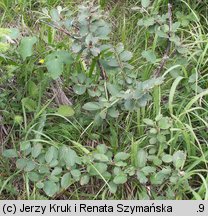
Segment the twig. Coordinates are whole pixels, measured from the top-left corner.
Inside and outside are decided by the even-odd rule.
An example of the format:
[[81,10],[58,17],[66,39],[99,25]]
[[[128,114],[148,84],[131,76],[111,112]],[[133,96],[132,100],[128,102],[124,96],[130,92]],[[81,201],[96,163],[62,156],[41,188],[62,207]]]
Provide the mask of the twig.
[[76,40],[80,40],[81,39],[77,38],[70,33],[70,32],[63,28],[52,24],[47,22],[43,20],[39,20],[42,22],[46,24],[51,27],[56,29],[59,30],[59,31],[64,33],[70,37]]
[[54,84],[52,84],[52,90],[55,96],[55,100],[58,105],[72,105],[72,101],[67,97],[65,93],[62,89],[62,82],[60,78],[56,79],[58,80],[55,80]]
[[101,63],[99,59],[97,61],[99,69],[100,69],[100,75],[103,80],[107,80],[108,78],[106,72]]
[[171,41],[170,41],[172,29],[172,5],[170,2],[168,5],[168,9],[169,25],[168,40],[168,44],[162,59],[159,66],[154,73],[155,78],[156,77],[159,77],[161,72],[164,67],[164,66],[167,61],[169,57],[171,46]]

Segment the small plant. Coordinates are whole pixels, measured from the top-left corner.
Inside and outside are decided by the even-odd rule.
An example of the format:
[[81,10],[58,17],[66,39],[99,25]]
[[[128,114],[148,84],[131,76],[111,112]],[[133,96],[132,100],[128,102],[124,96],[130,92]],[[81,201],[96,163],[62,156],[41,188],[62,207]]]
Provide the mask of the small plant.
[[155,155],[155,148],[151,148],[148,153],[146,150],[140,149],[137,154],[136,163],[134,164],[129,163],[130,153],[122,152],[117,152],[114,156],[110,149],[105,144],[98,145],[95,150],[80,156],[72,149],[68,146],[64,145],[60,146],[52,146],[46,149],[44,149],[42,144],[38,143],[32,146],[29,141],[24,141],[20,143],[20,149],[18,152],[14,149],[4,150],[4,156],[8,158],[17,158],[18,154],[23,156],[16,161],[17,168],[23,171],[30,181],[34,183],[36,187],[43,190],[50,197],[66,189],[77,182],[82,186],[88,184],[91,178],[95,177],[105,181],[111,193],[116,193],[118,186],[124,184],[128,181],[135,181],[136,177],[143,186],[151,185],[154,187],[160,186],[169,179],[171,184],[176,185],[179,178],[185,174],[180,169],[184,166],[186,155],[181,151],[176,151],[173,155],[163,154],[159,156]]
[[129,63],[133,56],[131,52],[125,50],[124,45],[120,43],[114,47],[112,44],[108,43],[111,30],[111,26],[105,21],[105,17],[98,7],[94,7],[92,3],[88,3],[79,7],[79,11],[77,15],[73,16],[71,11],[59,7],[50,11],[44,10],[45,17],[52,21],[48,25],[53,27],[62,33],[69,37],[73,54],[68,51],[56,51],[50,54],[46,58],[46,65],[50,76],[54,79],[56,79],[60,77],[63,71],[64,65],[71,65],[71,68],[76,68],[81,65],[81,74],[79,71],[71,73],[71,83],[75,94],[80,95],[88,94],[88,98],[92,97],[94,101],[84,104],[83,109],[90,111],[96,112],[96,119],[104,119],[108,116],[109,117],[117,118],[119,115],[119,110],[133,111],[140,107],[144,107],[151,98],[149,92],[156,86],[162,84],[163,80],[162,78],[155,78],[142,82],[138,82],[134,74],[134,69]]
[[154,146],[152,150],[153,151],[157,151],[158,149],[158,153],[156,154],[160,155],[168,148],[167,141],[170,140],[170,128],[172,127],[172,123],[171,119],[167,117],[163,117],[162,115],[158,115],[155,119],[155,123],[153,120],[149,119],[143,119],[144,123],[150,127],[152,127],[148,130],[149,144],[153,146]]
[[[92,3],[88,3],[79,7],[79,13],[73,17],[73,13],[60,7],[53,9],[49,12],[44,9],[44,14],[52,21],[48,24],[67,36],[71,46],[71,50],[60,50],[54,51],[47,55],[44,61],[48,71],[48,76],[54,80],[60,79],[63,74],[67,69],[74,72],[70,74],[69,84],[77,96],[77,100],[85,95],[93,100],[84,104],[83,109],[95,114],[95,122],[109,118],[118,118],[120,111],[135,111],[140,107],[144,107],[151,98],[150,93],[155,86],[162,84],[163,78],[153,78],[143,82],[137,81],[133,68],[129,63],[133,56],[131,52],[125,50],[123,44],[119,43],[116,47],[108,43],[110,37],[111,27],[104,19],[105,17],[98,7],[94,7]],[[99,145],[96,150],[83,156],[78,156],[76,152],[68,146],[51,146],[46,148],[40,143],[33,143],[29,141],[21,141],[19,150],[10,149],[4,151],[4,157],[20,157],[16,162],[17,168],[25,172],[30,181],[34,182],[37,188],[43,189],[48,196],[53,196],[57,193],[75,183],[79,181],[81,185],[87,184],[91,177],[95,176],[105,181],[111,192],[116,192],[117,185],[124,184],[130,176],[135,175],[135,168],[126,162],[130,155],[124,152],[120,152],[113,155],[111,151],[104,145]],[[33,47],[37,42],[37,37],[26,37],[21,40],[19,52],[24,62],[31,57],[33,52]],[[29,112],[34,111],[36,102],[31,98],[22,98],[23,105]],[[74,115],[75,112],[65,106],[59,108],[58,113],[65,116]],[[32,89],[34,84],[30,84]]]

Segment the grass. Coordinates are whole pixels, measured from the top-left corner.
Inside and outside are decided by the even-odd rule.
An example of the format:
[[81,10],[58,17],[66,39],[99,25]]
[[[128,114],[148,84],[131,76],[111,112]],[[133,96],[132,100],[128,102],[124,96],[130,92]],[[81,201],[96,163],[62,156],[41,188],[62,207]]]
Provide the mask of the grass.
[[[208,199],[208,179],[207,175],[208,157],[208,94],[207,67],[208,33],[207,28],[208,18],[207,3],[198,1],[177,1],[173,5],[173,19],[176,20],[176,12],[180,11],[184,16],[190,14],[195,18],[187,26],[179,28],[180,36],[188,51],[186,58],[178,59],[173,58],[174,64],[167,63],[163,69],[162,74],[165,78],[165,82],[153,90],[152,101],[144,108],[140,108],[135,112],[122,113],[119,117],[114,120],[110,119],[100,127],[94,125],[92,119],[88,120],[85,116],[69,118],[56,114],[51,114],[47,111],[54,108],[53,97],[47,86],[47,79],[40,82],[39,104],[33,114],[27,114],[24,106],[20,105],[21,96],[27,94],[28,82],[33,79],[33,69],[30,61],[35,64],[47,51],[40,43],[35,59],[32,59],[20,68],[18,76],[14,75],[15,79],[11,85],[0,83],[0,117],[4,116],[4,120],[0,127],[0,135],[1,149],[12,148],[18,148],[20,140],[30,141],[34,143],[42,143],[44,147],[53,146],[57,148],[62,144],[70,145],[82,156],[94,150],[98,144],[105,144],[111,148],[114,154],[118,152],[130,152],[132,165],[137,159],[138,149],[150,149],[149,136],[147,132],[148,128],[144,123],[145,118],[154,120],[159,113],[171,118],[173,122],[168,135],[167,145],[169,146],[167,154],[172,154],[179,149],[187,154],[186,162],[181,169],[180,179],[165,196],[165,192],[170,183],[163,183],[154,189],[153,185],[140,184],[136,179],[129,181],[114,194],[108,191],[109,183],[99,170],[99,179],[93,177],[85,187],[75,184],[55,195],[52,199],[162,199],[166,196],[170,199]],[[149,49],[156,51],[158,60],[162,58],[165,48],[164,44],[157,46],[162,43],[158,37],[152,37],[144,28],[137,25],[138,20],[148,15],[138,9],[141,5],[140,1],[133,0],[111,1],[100,0],[99,2],[103,8],[109,12],[114,32],[110,41],[114,44],[120,41],[124,44],[126,49],[135,53],[132,61],[137,79],[144,81],[152,77],[155,69],[159,65],[159,61],[153,65],[144,59],[141,53]],[[0,11],[1,15],[0,26],[4,27],[13,26],[20,28],[26,34],[38,34],[44,41],[44,35],[48,31],[48,37],[52,37],[50,41],[64,40],[57,43],[54,47],[68,46],[68,42],[65,37],[61,38],[49,28],[37,22],[40,10],[44,7],[52,8],[60,4],[63,6],[63,1],[56,0],[38,1],[16,1],[15,6],[12,1],[0,0]],[[15,161],[6,159],[0,154],[0,199],[49,199],[36,188],[31,186],[27,173],[21,172],[15,167]],[[156,0],[150,12],[158,11],[162,14],[167,12],[167,1]],[[23,117],[23,124],[14,124],[12,118],[18,114]],[[74,9],[77,5],[77,1],[68,1],[64,6]],[[73,106],[77,113],[81,108],[81,101]],[[37,77],[42,75],[37,71]],[[80,100],[86,101],[86,97]],[[150,186],[150,192],[147,191]]]

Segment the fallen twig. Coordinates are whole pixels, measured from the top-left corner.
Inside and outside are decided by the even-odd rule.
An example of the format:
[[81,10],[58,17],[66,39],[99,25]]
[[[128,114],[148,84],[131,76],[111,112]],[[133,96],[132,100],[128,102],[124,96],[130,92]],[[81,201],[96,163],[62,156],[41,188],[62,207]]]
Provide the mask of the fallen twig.
[[62,89],[62,82],[60,78],[56,80],[52,86],[52,89],[55,96],[55,100],[58,106],[59,105],[72,105],[72,101],[67,97],[65,93]]

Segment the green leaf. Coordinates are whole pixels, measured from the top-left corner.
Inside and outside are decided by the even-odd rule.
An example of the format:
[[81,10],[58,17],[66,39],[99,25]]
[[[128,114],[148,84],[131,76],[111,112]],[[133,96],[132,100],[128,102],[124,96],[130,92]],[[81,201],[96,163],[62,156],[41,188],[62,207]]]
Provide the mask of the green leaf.
[[56,167],[58,165],[59,161],[57,159],[53,159],[49,164],[50,167]]
[[69,173],[65,173],[67,174],[64,174],[61,180],[61,187],[65,189],[67,189],[73,182],[71,176],[71,174]]
[[83,175],[80,180],[80,185],[82,186],[88,184],[90,179],[89,175]]
[[104,154],[107,152],[107,146],[104,144],[99,144],[97,147],[98,152]]
[[97,32],[96,30],[95,35],[101,39],[105,39],[104,40],[108,39],[108,36],[111,31],[111,30],[110,26],[106,23],[105,22],[105,26],[98,27]]
[[18,157],[17,151],[14,149],[6,149],[8,150],[4,150],[2,155],[5,157],[9,158],[13,158]]
[[117,185],[120,184],[124,184],[127,180],[127,175],[125,173],[121,172],[117,175],[116,175],[114,179],[113,178],[113,182]]
[[73,90],[76,94],[81,95],[85,93],[87,89],[86,86],[79,84],[77,84],[73,86]]
[[105,108],[104,110],[102,110],[99,114],[102,119],[106,119],[107,111]]
[[181,46],[181,41],[180,37],[179,37],[176,35],[172,35],[170,38],[171,43],[172,42],[177,46]]
[[73,61],[73,59],[70,53],[66,51],[56,51],[50,54],[45,58],[46,66],[48,70],[50,77],[51,77],[55,80],[62,74],[64,67],[64,65],[70,65]]
[[144,120],[143,118],[143,122],[147,125],[150,126],[154,126],[155,125],[153,120],[146,118]]
[[66,152],[64,154],[64,158],[66,165],[71,167],[75,165],[77,157],[78,157],[75,151],[69,148],[67,148]]
[[100,176],[98,176],[99,179],[103,179],[103,178],[107,181],[111,179],[111,172],[110,174],[107,170],[106,172],[102,173],[102,177]]
[[115,157],[115,161],[122,161],[127,160],[130,156],[130,154],[124,152],[120,152],[116,154]]
[[156,174],[151,176],[150,179],[151,183],[154,185],[162,185],[165,180],[168,176],[160,171],[161,172],[156,173]]
[[49,72],[49,74],[51,77],[52,78],[55,80],[59,78],[63,71],[64,65],[63,66],[62,60],[61,60],[57,58],[57,59],[47,61],[46,64],[47,68]]
[[53,8],[53,9],[50,10],[50,14],[52,21],[56,22],[57,24],[60,20],[60,16],[58,10]]
[[79,181],[80,179],[81,174],[80,170],[76,169],[75,169],[71,171],[71,174],[75,181]]
[[108,157],[104,154],[100,153],[96,153],[93,155],[95,159],[101,162],[108,162],[109,161]]
[[110,83],[107,83],[107,88],[109,92],[112,96],[116,96],[119,95],[119,89],[118,91],[117,86]]
[[111,116],[113,118],[118,118],[119,115],[119,111],[117,110],[113,107],[112,107],[110,108],[109,108],[107,112],[109,116]]
[[123,167],[127,166],[127,163],[122,161],[119,161],[114,164],[119,167]]
[[176,169],[180,169],[184,164],[186,159],[186,154],[182,151],[178,151],[174,153],[173,156],[173,163],[176,168]]
[[134,103],[133,100],[129,99],[125,100],[124,106],[126,110],[131,111],[132,111],[134,107]]
[[36,163],[35,162],[31,160],[27,160],[26,163],[26,168],[25,166],[24,171],[29,172],[35,169],[36,165]]
[[158,159],[160,158],[155,157],[153,160],[154,165],[159,166],[162,164],[162,160]]
[[109,191],[114,194],[116,193],[118,187],[117,184],[116,184],[112,181],[110,182],[109,183]]
[[59,182],[59,177],[58,177],[54,175],[50,175],[48,178],[48,180],[49,180],[56,183]]
[[56,51],[48,55],[45,60],[47,61],[52,60],[58,59],[63,63],[61,64],[70,65],[72,64],[74,60],[71,53],[67,51],[61,50],[60,51]]
[[137,171],[137,178],[141,184],[146,184],[148,180],[144,173],[145,172],[139,171]]
[[74,115],[75,113],[74,109],[70,106],[66,105],[61,105],[58,109],[57,113],[61,115],[66,117],[70,117]]
[[30,112],[35,111],[36,107],[37,109],[37,104],[33,99],[29,98],[23,98],[22,101],[23,106]]
[[149,153],[149,154],[153,154],[151,155],[156,154],[157,150],[157,149],[153,147],[154,148],[150,148]]
[[131,52],[127,51],[123,51],[119,56],[121,61],[127,62],[128,61],[132,59],[133,55]]
[[30,141],[24,141],[20,143],[20,150],[23,151],[24,151],[31,147],[31,145]]
[[33,182],[35,182],[39,181],[39,175],[35,172],[32,172],[28,173],[28,178]]
[[33,45],[37,42],[37,38],[35,37],[26,37],[22,39],[20,45],[19,50],[21,57],[22,55],[23,60],[24,60],[28,57],[32,56],[33,52]]
[[160,172],[166,175],[168,175],[172,173],[172,171],[170,167],[164,167]]
[[135,171],[136,171],[134,166],[128,166],[125,170],[124,172],[128,174],[130,176],[131,176],[135,175]]
[[171,28],[172,32],[176,32],[180,26],[180,22],[176,22],[172,24]]
[[155,173],[156,172],[156,168],[154,167],[148,166],[146,166],[141,169],[141,170],[145,175],[149,175],[151,173]]
[[85,82],[87,78],[85,73],[79,73],[77,76],[78,82],[82,84],[84,84],[84,82]]
[[158,114],[155,118],[155,122],[156,120],[157,122],[163,118],[163,115],[162,114]]
[[146,151],[142,149],[140,149],[137,154],[137,166],[140,168],[146,167],[145,166],[147,162],[147,156],[148,156]]
[[90,111],[94,111],[99,110],[101,109],[101,105],[97,102],[89,102],[85,104],[84,103],[83,109]]
[[32,157],[37,158],[39,156],[41,152],[43,147],[42,148],[42,144],[38,143],[34,145],[32,149],[32,153],[31,151],[32,155]]
[[160,119],[158,123],[158,126],[162,129],[169,129],[171,126],[171,122],[169,118],[168,117],[164,117]]
[[77,53],[79,53],[80,52],[82,48],[81,44],[75,43],[73,43],[72,48],[71,46],[72,52]]
[[156,32],[159,37],[164,38],[168,38],[169,37],[168,34],[163,31],[158,29]]
[[58,189],[57,184],[51,181],[46,181],[45,180],[43,189],[47,196],[51,197],[57,193],[58,191]]
[[180,47],[177,47],[177,51],[181,54],[186,54],[188,52],[188,48],[182,46],[178,46]]
[[16,167],[21,170],[22,170],[26,167],[27,163],[27,160],[25,159],[18,159],[16,162]]
[[20,37],[20,33],[19,29],[15,28],[10,28],[9,31],[10,29],[10,34],[8,35],[10,39],[16,39]]
[[107,171],[107,165],[104,163],[94,163],[93,165],[89,165],[87,168],[88,171],[90,175],[94,176],[102,174],[106,171]]
[[157,136],[157,140],[161,143],[165,143],[166,141],[166,136],[162,134],[158,134]]
[[153,145],[157,143],[157,139],[154,137],[152,137],[149,141],[150,144]]
[[39,93],[39,91],[38,87],[34,82],[30,80],[28,83],[28,92],[30,96],[34,98],[34,99],[38,97]]
[[49,167],[46,165],[40,165],[38,171],[39,169],[39,173],[41,174],[45,174],[48,173],[46,174],[50,173]]
[[154,52],[150,50],[146,51],[144,51],[142,52],[142,56],[149,62],[153,63],[152,64],[156,63],[156,59],[157,60],[156,56]]
[[117,175],[121,172],[121,168],[119,167],[114,167],[113,172],[116,176]]
[[39,182],[36,183],[36,187],[39,189],[42,189],[44,187],[44,183],[43,183],[39,181]]
[[14,149],[8,149],[3,151],[3,156],[9,158],[13,158],[18,157],[17,151]]
[[57,154],[57,149],[55,147],[51,146],[48,150],[45,155],[45,159],[47,163],[49,163],[54,159]]
[[140,19],[138,22],[139,27],[140,26],[143,26],[148,27],[154,25],[155,22],[154,17],[147,17],[143,19]]
[[174,160],[173,159],[172,155],[166,154],[164,156],[163,154],[162,161],[166,163],[170,163]]
[[58,175],[62,173],[62,168],[59,167],[55,167],[51,174],[52,175],[56,175],[54,176]]
[[123,43],[118,43],[115,49],[118,54],[122,53],[124,51],[124,47]]
[[119,67],[119,64],[117,60],[118,59],[112,58],[107,62],[110,67]]
[[100,53],[100,49],[96,47],[94,47],[90,49],[91,52],[93,56],[97,57]]
[[150,4],[151,3],[150,0],[141,0],[142,7],[147,8]]

